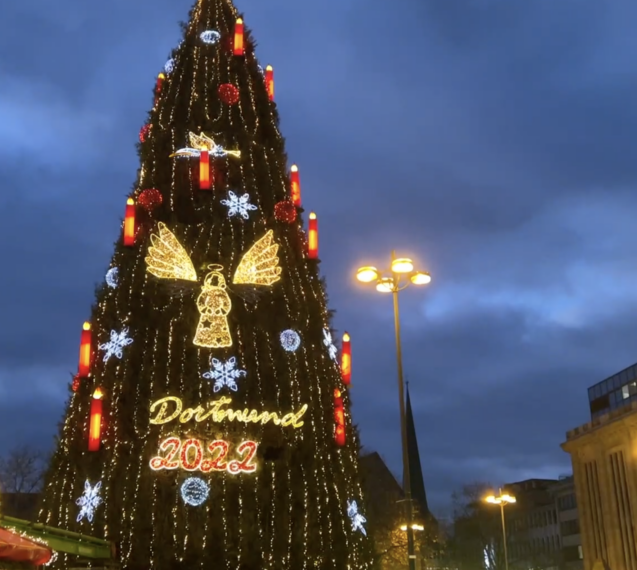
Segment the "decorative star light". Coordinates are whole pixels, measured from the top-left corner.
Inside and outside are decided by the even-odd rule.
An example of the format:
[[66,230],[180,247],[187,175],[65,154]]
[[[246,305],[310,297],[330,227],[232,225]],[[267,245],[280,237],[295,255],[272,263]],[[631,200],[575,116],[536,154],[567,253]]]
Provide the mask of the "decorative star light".
[[239,213],[245,220],[249,219],[249,211],[257,210],[257,207],[249,202],[249,194],[246,193],[239,197],[232,191],[228,192],[229,199],[225,200],[221,200],[221,203],[229,208],[228,214],[229,218]]
[[164,70],[166,74],[171,74],[174,69],[175,62],[173,58],[169,58],[171,59],[168,59],[164,66]]
[[258,65],[258,69],[261,75],[265,75],[265,73],[263,67],[260,65]]
[[367,534],[363,524],[367,522],[366,518],[361,514],[359,512],[357,501],[353,500],[348,502],[347,509],[347,513],[350,518],[352,525],[352,530],[359,530],[366,536]]
[[216,44],[219,40],[221,36],[219,32],[215,30],[206,30],[200,34],[200,38],[204,43],[212,45]]
[[330,358],[336,361],[337,359],[337,349],[333,343],[332,337],[329,329],[325,328],[324,327],[323,332],[324,339],[323,341],[324,345],[328,348],[328,351]]
[[110,341],[98,346],[99,349],[106,351],[102,361],[107,362],[111,356],[115,356],[120,359],[123,357],[123,348],[133,343],[133,339],[128,336],[128,328],[124,328],[120,333],[112,330],[110,334]]
[[240,157],[241,155],[240,151],[232,151],[224,149],[222,146],[215,143],[213,138],[201,133],[199,135],[189,132],[189,140],[190,146],[178,150],[170,156],[173,157],[199,157],[202,151],[207,151],[209,155],[219,159],[227,156]]
[[118,267],[113,267],[107,271],[105,278],[107,285],[112,288],[116,288],[118,284]]
[[241,377],[246,375],[246,371],[241,369],[236,369],[236,358],[232,357],[225,362],[222,362],[215,358],[211,358],[211,369],[201,376],[209,380],[214,380],[213,391],[218,393],[225,385],[233,391],[238,391],[238,386],[236,380]]
[[76,520],[80,523],[85,516],[89,522],[93,521],[95,509],[101,504],[102,499],[99,495],[101,488],[101,481],[97,482],[95,486],[91,486],[89,480],[85,480],[84,491],[81,497],[76,500],[76,504],[81,507]]
[[291,329],[287,329],[282,332],[280,336],[280,341],[282,346],[286,351],[291,352],[295,351],[299,348],[301,341],[299,334],[295,331]]
[[208,497],[210,491],[210,487],[203,479],[196,477],[188,477],[183,483],[180,490],[183,501],[187,504],[193,506],[199,506],[205,502]]

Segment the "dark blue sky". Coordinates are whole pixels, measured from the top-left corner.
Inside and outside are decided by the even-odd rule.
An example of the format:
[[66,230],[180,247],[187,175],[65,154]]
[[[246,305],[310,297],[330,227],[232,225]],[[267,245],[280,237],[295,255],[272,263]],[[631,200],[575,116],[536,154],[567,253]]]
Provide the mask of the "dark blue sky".
[[[569,458],[558,448],[566,430],[587,421],[586,387],[637,361],[637,223],[637,67],[637,3],[633,0],[397,0],[237,1],[256,37],[261,63],[275,65],[277,99],[289,156],[302,170],[304,204],[320,216],[321,257],[338,328],[353,335],[354,413],[367,448],[378,449],[396,471],[400,463],[391,299],[359,287],[352,276],[359,263],[382,264],[392,248],[415,258],[435,279],[427,289],[407,291],[402,298],[405,367],[411,386],[426,482],[433,507],[443,509],[453,488],[477,480],[499,481],[556,476],[569,470]],[[94,284],[102,279],[119,232],[125,198],[135,180],[137,136],[151,102],[154,80],[180,36],[177,22],[186,18],[191,0],[112,0],[100,3],[71,0],[23,0],[3,4],[0,31],[0,237],[4,245],[0,309],[0,453],[18,441],[49,446],[64,404],[69,373],[76,367],[80,326],[89,313]]]

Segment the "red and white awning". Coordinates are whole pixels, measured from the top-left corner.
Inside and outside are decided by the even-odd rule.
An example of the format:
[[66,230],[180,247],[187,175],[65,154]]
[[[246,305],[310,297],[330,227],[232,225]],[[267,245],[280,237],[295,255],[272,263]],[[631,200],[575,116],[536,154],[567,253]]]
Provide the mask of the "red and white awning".
[[50,561],[53,555],[53,551],[46,546],[23,537],[16,533],[0,527],[0,560],[8,560],[16,562],[26,562],[35,565],[40,565],[45,564]]

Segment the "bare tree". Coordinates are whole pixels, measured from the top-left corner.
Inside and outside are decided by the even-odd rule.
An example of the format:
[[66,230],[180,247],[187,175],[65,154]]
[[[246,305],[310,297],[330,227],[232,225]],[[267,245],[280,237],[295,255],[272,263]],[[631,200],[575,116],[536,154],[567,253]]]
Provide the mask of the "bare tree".
[[3,493],[20,494],[36,493],[41,490],[48,461],[47,455],[40,450],[27,446],[14,447],[6,456],[0,458],[0,489]]

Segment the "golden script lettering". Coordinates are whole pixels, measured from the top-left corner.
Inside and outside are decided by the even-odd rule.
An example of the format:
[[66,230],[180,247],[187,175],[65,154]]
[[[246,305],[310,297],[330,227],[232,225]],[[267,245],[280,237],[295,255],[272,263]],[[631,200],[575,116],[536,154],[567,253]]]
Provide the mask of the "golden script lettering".
[[[231,404],[231,398],[223,397],[207,404],[207,410],[200,406],[193,408],[184,408],[181,398],[169,396],[156,401],[150,407],[151,418],[149,423],[157,425],[165,424],[177,419],[181,423],[186,423],[192,420],[199,423],[211,418],[213,422],[217,423],[225,420],[246,423],[260,423],[264,425],[270,422],[285,427],[300,428],[305,424],[301,419],[307,411],[308,405],[304,405],[296,412],[287,413],[281,417],[275,412],[259,412],[255,410],[233,410],[225,407]],[[171,404],[173,409],[169,411]]]

